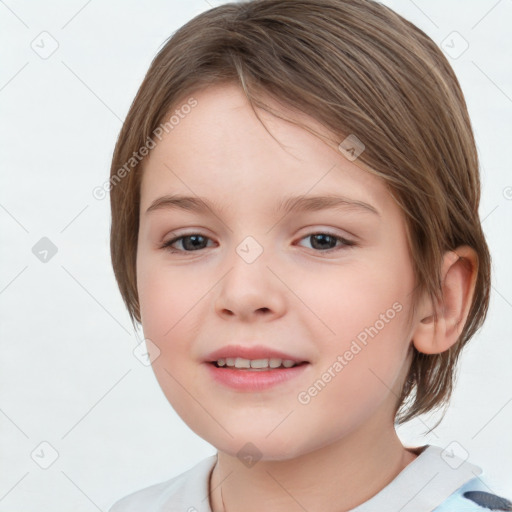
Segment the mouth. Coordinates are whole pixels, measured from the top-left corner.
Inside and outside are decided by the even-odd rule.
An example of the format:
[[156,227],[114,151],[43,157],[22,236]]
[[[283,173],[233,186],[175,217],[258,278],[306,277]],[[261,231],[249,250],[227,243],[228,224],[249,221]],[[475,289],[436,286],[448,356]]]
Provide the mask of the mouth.
[[239,357],[227,357],[205,362],[213,381],[233,390],[244,393],[261,392],[272,389],[276,386],[285,386],[287,382],[297,378],[305,372],[310,365],[309,361],[301,361],[274,357],[270,358],[250,359]]
[[273,358],[251,359],[247,359],[241,357],[221,358],[208,362],[216,368],[245,371],[260,371],[281,370],[309,364],[307,361],[296,361],[289,359]]
[[279,386],[283,389],[292,389],[293,381],[305,373],[312,363],[304,359],[296,353],[283,351],[274,346],[254,345],[249,342],[227,345],[212,352],[205,357],[203,361],[213,382],[235,391],[244,393],[261,392]]

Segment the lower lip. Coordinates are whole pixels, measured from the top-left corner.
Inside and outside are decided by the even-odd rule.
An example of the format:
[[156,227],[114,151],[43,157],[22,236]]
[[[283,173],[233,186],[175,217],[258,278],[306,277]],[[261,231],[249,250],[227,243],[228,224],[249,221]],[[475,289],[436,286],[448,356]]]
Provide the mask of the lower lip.
[[306,363],[289,368],[285,368],[266,370],[230,369],[223,367],[218,367],[211,363],[206,363],[213,378],[222,384],[240,391],[262,391],[287,381],[303,373],[309,363]]

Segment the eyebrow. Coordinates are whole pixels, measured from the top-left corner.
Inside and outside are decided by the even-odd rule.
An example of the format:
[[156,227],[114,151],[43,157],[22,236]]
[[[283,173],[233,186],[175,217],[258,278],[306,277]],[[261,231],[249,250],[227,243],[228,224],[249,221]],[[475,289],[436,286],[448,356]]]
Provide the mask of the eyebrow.
[[[275,214],[283,213],[285,214],[303,211],[319,211],[329,209],[356,209],[362,212],[370,213],[380,216],[379,211],[373,206],[365,202],[348,198],[344,196],[332,195],[324,195],[322,196],[294,196],[283,199],[279,204],[275,210]],[[167,195],[155,199],[148,208],[145,213],[147,214],[156,210],[165,210],[180,209],[200,213],[204,213],[208,211],[216,211],[223,212],[224,208],[219,204],[197,196],[171,195]]]

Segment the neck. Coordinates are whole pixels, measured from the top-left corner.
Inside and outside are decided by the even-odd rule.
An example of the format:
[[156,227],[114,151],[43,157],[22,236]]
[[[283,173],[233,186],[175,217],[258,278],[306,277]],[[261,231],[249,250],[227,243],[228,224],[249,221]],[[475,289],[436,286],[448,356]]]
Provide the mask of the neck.
[[307,510],[311,512],[346,512],[365,502],[391,482],[418,455],[405,449],[392,426],[386,431],[369,428],[355,432],[336,442],[291,459],[283,460],[261,460],[248,469],[235,456],[219,451],[217,462],[211,474],[210,488],[211,492],[210,504],[213,512],[230,512],[242,510],[246,512],[259,512],[263,510],[274,512],[285,512]]

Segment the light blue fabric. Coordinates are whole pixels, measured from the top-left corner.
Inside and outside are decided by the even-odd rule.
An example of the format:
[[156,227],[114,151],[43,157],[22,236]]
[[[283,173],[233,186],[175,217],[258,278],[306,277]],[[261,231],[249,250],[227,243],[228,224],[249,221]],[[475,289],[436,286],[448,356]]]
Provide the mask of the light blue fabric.
[[482,491],[488,493],[490,492],[488,488],[482,484],[481,478],[473,478],[461,487],[444,501],[441,505],[436,508],[433,512],[481,512],[495,510],[511,510],[509,509],[493,509],[481,506],[474,501],[463,496],[464,493],[468,491]]

